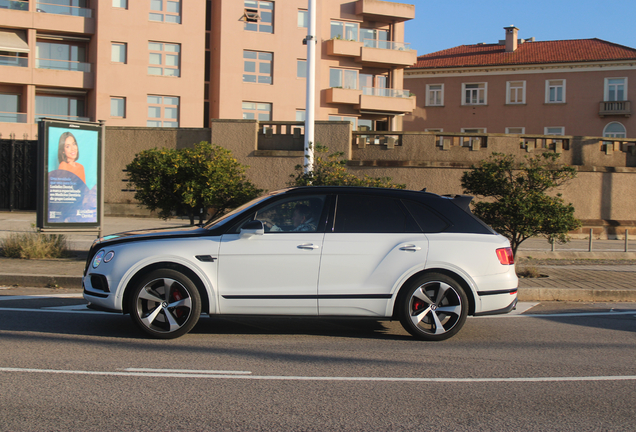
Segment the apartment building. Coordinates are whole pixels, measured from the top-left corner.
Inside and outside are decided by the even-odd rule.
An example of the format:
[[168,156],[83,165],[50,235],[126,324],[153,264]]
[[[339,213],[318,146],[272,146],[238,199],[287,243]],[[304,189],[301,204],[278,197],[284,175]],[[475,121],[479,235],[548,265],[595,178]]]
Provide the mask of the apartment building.
[[447,132],[636,137],[636,119],[632,115],[629,86],[636,86],[636,49],[597,39],[541,41],[518,38],[519,29],[512,26],[505,28],[505,39],[493,44],[464,45],[418,57],[417,64],[405,71],[405,83],[417,97],[417,108],[404,118],[404,131],[440,131]]
[[[113,126],[169,127],[207,127],[209,118],[243,119],[251,118],[267,121],[304,120],[306,69],[307,0],[264,1],[254,0],[0,0],[0,138],[36,139],[38,119],[44,117],[105,122]],[[355,128],[372,129],[401,128],[401,117],[415,108],[415,99],[403,86],[403,69],[416,62],[416,54],[404,41],[404,21],[414,18],[414,6],[375,0],[322,0],[317,9],[317,27],[316,120],[350,120]]]

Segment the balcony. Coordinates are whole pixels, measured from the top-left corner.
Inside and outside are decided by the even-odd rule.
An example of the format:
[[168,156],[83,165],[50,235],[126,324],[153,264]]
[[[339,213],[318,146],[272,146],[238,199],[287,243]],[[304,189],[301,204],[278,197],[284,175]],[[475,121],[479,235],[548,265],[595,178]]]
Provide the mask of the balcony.
[[630,117],[632,113],[631,110],[631,101],[606,101],[600,102],[599,109],[599,117],[612,116],[621,116]]
[[87,18],[92,18],[92,9],[83,7],[67,5],[63,5],[47,3],[43,2],[37,2],[36,7],[36,11],[39,12],[52,14],[65,15],[75,16]]
[[406,43],[389,41],[384,41],[373,39],[365,39],[361,42],[348,40],[334,39],[329,39],[326,45],[326,51],[328,55],[348,57],[354,57],[356,61],[364,63],[379,65],[410,66],[416,63],[417,59],[417,50],[410,50],[410,44]]
[[0,122],[11,123],[26,123],[27,121],[27,114],[25,113],[7,112],[0,112]]
[[408,4],[394,3],[386,1],[376,0],[357,0],[355,7],[355,13],[358,15],[362,15],[365,21],[371,21],[389,23],[395,23],[402,22],[413,19],[415,16],[415,6]]
[[36,61],[36,68],[40,69],[63,70],[68,71],[91,72],[91,64],[77,61],[60,60],[48,59],[42,59],[38,58]]
[[391,114],[400,114],[412,112],[415,108],[416,97],[412,96],[409,90],[404,90],[384,88],[363,87],[362,90],[353,89],[331,88],[327,89],[325,97],[327,103],[354,105],[361,111],[370,111]]
[[24,67],[28,67],[28,57],[11,56],[5,55],[0,55],[0,66],[5,66]]
[[28,11],[29,9],[29,5],[28,1],[8,0],[0,0],[0,9],[6,9],[22,11]]
[[410,94],[410,90],[405,90],[382,88],[364,87],[360,100],[360,111],[374,111],[388,113],[410,113],[415,109],[416,103],[416,98]]

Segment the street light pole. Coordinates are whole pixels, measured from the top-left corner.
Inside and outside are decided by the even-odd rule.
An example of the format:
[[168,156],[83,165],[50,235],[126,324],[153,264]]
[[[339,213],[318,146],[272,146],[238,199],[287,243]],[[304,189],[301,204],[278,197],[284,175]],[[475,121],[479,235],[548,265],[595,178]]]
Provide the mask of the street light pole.
[[305,163],[304,173],[308,174],[313,172],[314,156],[314,134],[315,112],[315,72],[316,28],[316,0],[308,0],[308,31],[306,39],[307,49],[307,71],[305,131],[304,149]]

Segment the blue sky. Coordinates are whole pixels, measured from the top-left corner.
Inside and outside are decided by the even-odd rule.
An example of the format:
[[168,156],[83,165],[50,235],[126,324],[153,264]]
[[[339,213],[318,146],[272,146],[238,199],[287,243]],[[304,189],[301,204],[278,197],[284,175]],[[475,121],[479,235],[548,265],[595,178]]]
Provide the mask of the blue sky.
[[636,0],[498,0],[388,0],[393,2],[415,4],[415,19],[407,22],[405,29],[405,42],[411,42],[411,49],[416,49],[419,55],[426,54],[462,45],[469,45],[479,43],[495,43],[505,38],[503,27],[513,25],[520,29],[519,38],[527,39],[534,36],[537,41],[597,38],[634,48],[636,48]]

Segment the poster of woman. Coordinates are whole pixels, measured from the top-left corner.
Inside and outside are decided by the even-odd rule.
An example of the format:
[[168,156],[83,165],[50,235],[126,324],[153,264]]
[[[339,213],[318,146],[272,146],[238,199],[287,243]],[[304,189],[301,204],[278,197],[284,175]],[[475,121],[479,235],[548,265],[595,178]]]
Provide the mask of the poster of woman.
[[99,140],[99,131],[94,128],[88,129],[77,127],[57,127],[50,124],[47,135],[47,166],[48,176],[46,221],[50,224],[63,223],[96,223],[98,216],[97,200],[98,192]]

